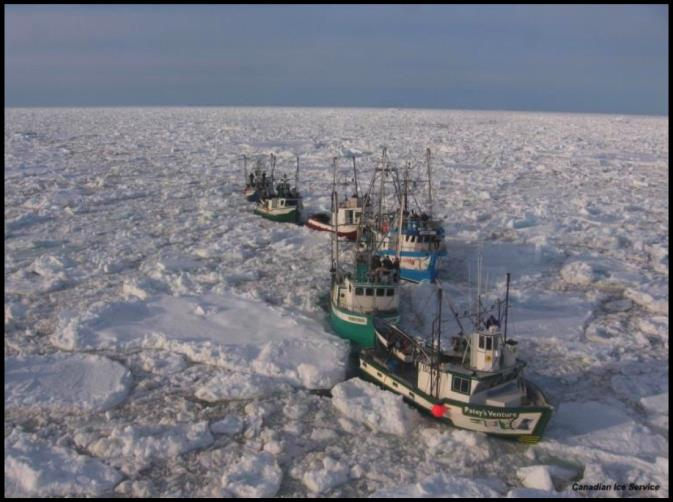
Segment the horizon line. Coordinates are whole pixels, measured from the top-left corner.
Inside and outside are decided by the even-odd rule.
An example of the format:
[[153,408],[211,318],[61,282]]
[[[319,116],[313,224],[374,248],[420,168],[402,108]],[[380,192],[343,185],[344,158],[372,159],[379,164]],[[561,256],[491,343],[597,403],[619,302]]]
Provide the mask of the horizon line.
[[9,106],[5,105],[4,109],[62,109],[95,108],[105,109],[110,108],[293,108],[297,109],[306,108],[345,109],[386,110],[450,111],[482,112],[537,113],[576,115],[625,115],[632,116],[668,118],[669,114],[657,113],[648,114],[632,112],[611,112],[571,111],[534,109],[530,110],[518,109],[459,108],[424,107],[406,106],[361,106],[339,105],[238,105],[212,104],[174,104],[172,105],[33,105]]

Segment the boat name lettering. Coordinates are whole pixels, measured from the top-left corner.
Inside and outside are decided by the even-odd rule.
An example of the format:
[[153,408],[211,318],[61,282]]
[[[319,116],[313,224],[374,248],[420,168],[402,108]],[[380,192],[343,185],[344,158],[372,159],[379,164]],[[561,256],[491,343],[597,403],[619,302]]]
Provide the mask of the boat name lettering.
[[479,409],[471,408],[468,406],[463,406],[463,414],[467,416],[479,417],[484,418],[504,418],[513,419],[518,417],[519,413],[515,412],[501,411],[497,410],[485,409]]

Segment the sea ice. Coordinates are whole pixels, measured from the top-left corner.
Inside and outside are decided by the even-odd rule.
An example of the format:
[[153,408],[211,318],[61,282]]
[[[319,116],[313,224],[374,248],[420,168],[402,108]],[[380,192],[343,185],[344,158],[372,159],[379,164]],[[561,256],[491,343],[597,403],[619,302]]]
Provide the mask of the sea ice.
[[228,466],[221,478],[221,485],[223,489],[237,497],[248,497],[262,498],[274,496],[279,489],[282,478],[282,472],[273,456],[267,452],[255,452],[244,450],[236,462]]
[[209,430],[207,421],[194,423],[169,425],[139,425],[117,426],[99,431],[104,435],[97,439],[80,445],[96,456],[107,459],[107,461],[127,474],[133,474],[150,465],[153,461],[173,458],[183,453],[210,445],[214,440]]
[[420,420],[420,416],[404,402],[402,396],[383,390],[371,383],[362,380],[356,377],[336,385],[332,388],[332,403],[339,411],[349,418],[366,424],[374,431],[398,435],[409,434]]
[[487,481],[477,478],[472,479],[463,477],[454,476],[450,474],[441,472],[428,477],[417,482],[409,485],[385,488],[378,490],[369,496],[372,498],[424,498],[428,497],[433,498],[499,498],[501,494],[489,487]]
[[210,294],[198,298],[188,297],[177,298],[165,296],[146,301],[134,300],[104,305],[82,317],[62,317],[60,328],[51,339],[55,346],[69,350],[106,350],[128,351],[138,349],[161,349],[182,354],[193,361],[219,366],[233,371],[252,372],[296,386],[311,388],[329,387],[344,377],[348,344],[335,336],[327,334],[319,324],[303,316],[290,316],[267,305],[232,295],[224,296]]
[[130,390],[132,379],[130,372],[122,365],[105,357],[85,354],[60,354],[9,357],[5,357],[5,408],[30,408],[69,411],[91,412],[105,410],[115,406],[126,398]]
[[81,455],[71,449],[53,445],[32,435],[14,429],[5,439],[5,481],[4,494],[8,497],[35,497],[96,496],[110,490],[122,479],[122,475],[115,469],[85,455]]
[[553,491],[554,487],[548,466],[542,465],[533,465],[535,466],[522,467],[517,470],[517,476],[523,485],[525,487],[545,491]]

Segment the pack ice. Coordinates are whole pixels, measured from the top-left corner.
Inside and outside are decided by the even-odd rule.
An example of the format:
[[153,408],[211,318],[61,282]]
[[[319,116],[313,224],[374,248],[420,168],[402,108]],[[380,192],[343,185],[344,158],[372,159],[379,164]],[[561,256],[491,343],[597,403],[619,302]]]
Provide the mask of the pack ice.
[[[158,108],[5,109],[5,494],[9,496],[256,497],[455,497],[573,497],[572,483],[632,482],[662,485],[645,496],[668,497],[668,380],[669,142],[667,117],[392,109]],[[300,185],[307,214],[329,210],[332,156],[338,155],[348,175],[355,155],[362,184],[371,174],[384,145],[394,166],[417,160],[429,146],[433,155],[434,215],[444,223],[449,256],[439,276],[458,312],[469,308],[466,298],[474,292],[476,254],[483,256],[484,295],[503,292],[505,272],[512,272],[509,336],[516,340],[529,378],[542,388],[556,410],[541,442],[532,448],[438,424],[392,394],[358,379],[345,342],[329,333],[319,302],[329,287],[329,236],[300,226],[278,224],[256,217],[242,195],[242,155],[277,155],[277,170],[293,175],[297,153],[301,164]],[[402,328],[420,337],[428,335],[436,307],[431,286],[404,284],[401,289]],[[445,341],[460,330],[447,314]]]

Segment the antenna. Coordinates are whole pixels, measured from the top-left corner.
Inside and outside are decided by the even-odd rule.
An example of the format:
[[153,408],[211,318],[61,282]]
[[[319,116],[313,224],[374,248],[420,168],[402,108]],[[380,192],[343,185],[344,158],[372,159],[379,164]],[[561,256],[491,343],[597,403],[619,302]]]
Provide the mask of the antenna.
[[245,155],[243,155],[243,159],[244,163],[243,162],[244,173],[246,185],[247,185],[248,178],[247,169],[247,156]]
[[356,197],[359,201],[358,183],[357,178],[356,159],[356,158],[354,154],[352,158],[353,164],[354,177],[355,191]]

